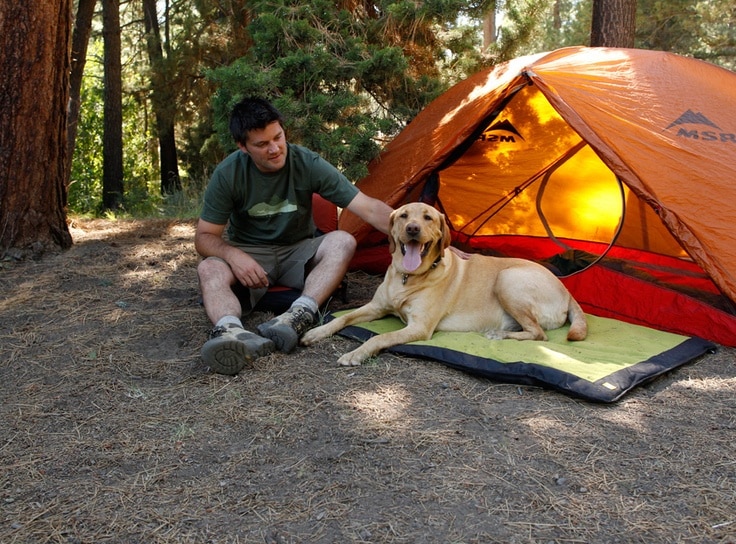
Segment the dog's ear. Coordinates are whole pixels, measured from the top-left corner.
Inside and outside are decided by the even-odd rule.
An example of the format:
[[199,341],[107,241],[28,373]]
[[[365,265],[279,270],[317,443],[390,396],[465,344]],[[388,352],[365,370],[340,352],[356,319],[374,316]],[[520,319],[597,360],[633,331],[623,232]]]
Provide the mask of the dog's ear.
[[451,244],[451,232],[448,223],[444,214],[440,214],[440,220],[442,227],[442,239],[441,237],[442,251],[448,248]]
[[388,236],[389,246],[389,254],[392,256],[396,247],[396,242],[393,235],[393,230],[396,213],[395,209],[389,216]]

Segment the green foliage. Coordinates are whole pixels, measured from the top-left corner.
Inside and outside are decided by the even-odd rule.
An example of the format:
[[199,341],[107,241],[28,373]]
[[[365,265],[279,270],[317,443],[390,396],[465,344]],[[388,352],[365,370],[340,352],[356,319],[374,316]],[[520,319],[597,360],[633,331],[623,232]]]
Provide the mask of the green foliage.
[[697,10],[698,0],[668,0],[664,3],[660,0],[637,0],[637,45],[646,49],[670,51],[676,51],[691,50],[698,45],[698,34],[697,29],[702,25]]
[[710,61],[731,70],[736,70],[736,8],[732,2],[699,2],[697,7],[702,25],[699,44],[697,50],[693,53],[695,57]]
[[733,2],[717,0],[637,0],[637,47],[675,52],[710,61],[731,69],[736,68],[736,8]]
[[[152,121],[146,104],[138,94],[125,93],[123,106],[124,172],[124,196],[122,214],[136,216],[154,216],[159,215],[194,216],[202,187],[196,187],[196,195],[190,191],[164,197],[160,194],[157,166],[157,141],[150,133],[149,126]],[[68,192],[68,207],[71,212],[78,215],[98,216],[103,213],[102,198],[102,183],[103,161],[102,147],[104,122],[103,109],[103,66],[99,61],[102,48],[101,40],[91,42],[89,56],[81,90],[81,108]]]
[[[707,60],[731,69],[736,66],[736,10],[733,3],[715,0],[637,0],[636,36],[635,48],[669,51]],[[506,0],[503,4],[504,23],[498,41],[491,51],[495,61],[507,60],[519,55],[550,50],[573,45],[589,45],[593,0]]]
[[549,51],[563,47],[575,45],[588,45],[590,36],[592,0],[506,0],[503,5],[503,24],[499,32],[499,39],[490,52],[496,62],[506,61],[519,56],[538,52]]
[[82,82],[81,97],[81,106],[74,152],[72,160],[70,183],[68,190],[68,205],[70,210],[77,214],[94,214],[101,208],[102,196],[102,182],[103,160],[102,151],[103,131],[103,98],[101,80],[97,85],[95,79],[102,77],[92,72],[89,65]]
[[[208,72],[208,77],[219,88],[213,99],[214,123],[224,149],[235,148],[227,129],[229,112],[236,101],[245,96],[262,96],[271,99],[286,117],[289,141],[304,145],[320,153],[355,181],[367,173],[367,163],[378,154],[383,142],[397,133],[430,101],[444,90],[465,52],[478,45],[470,40],[471,32],[453,34],[452,39],[443,40],[443,28],[453,26],[459,14],[468,8],[467,3],[454,0],[438,0],[424,3],[402,0],[368,2],[348,11],[347,4],[318,0],[309,4],[287,0],[254,0],[251,4],[253,18],[248,30],[254,44],[245,56],[228,66]],[[468,69],[477,68],[478,55],[464,66]]]
[[[168,3],[168,19],[161,19],[166,66],[157,67],[165,82],[153,81],[147,56],[139,3],[123,3],[124,109],[124,214],[195,216],[211,170],[234,146],[227,129],[229,110],[240,97],[258,95],[272,99],[286,117],[289,140],[313,148],[355,180],[365,176],[367,163],[435,96],[485,65],[501,62],[524,54],[589,43],[592,0],[354,0],[301,2],[296,0],[185,0]],[[732,69],[736,66],[736,13],[730,0],[638,0],[637,47],[661,49],[702,58]],[[68,200],[71,213],[100,214],[102,167],[102,95],[101,36],[93,34],[82,93],[82,104]],[[159,192],[158,151],[151,100],[152,85],[164,85],[169,92],[165,105],[175,112],[177,144],[184,191],[164,199]],[[499,15],[499,39],[488,52],[480,52],[480,29],[484,15],[493,8]]]

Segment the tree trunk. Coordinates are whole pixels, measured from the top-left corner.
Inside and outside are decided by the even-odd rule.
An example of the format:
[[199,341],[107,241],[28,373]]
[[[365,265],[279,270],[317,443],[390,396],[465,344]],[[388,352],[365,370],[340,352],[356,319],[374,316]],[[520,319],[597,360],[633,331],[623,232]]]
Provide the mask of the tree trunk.
[[1,2],[0,7],[0,87],[0,213],[0,257],[38,257],[47,249],[67,249],[72,243],[65,216],[68,161],[66,139],[71,33],[71,0],[60,0],[56,2]]
[[636,0],[593,0],[591,35],[590,45],[594,47],[598,46],[611,47],[623,47],[630,48],[634,46],[636,9]]
[[495,44],[497,40],[495,8],[495,3],[493,7],[487,12],[483,20],[483,52],[488,51],[489,47]]
[[172,194],[181,190],[181,185],[175,141],[174,119],[176,110],[174,98],[169,91],[171,83],[166,76],[166,60],[163,54],[158,21],[156,0],[143,0],[144,16],[147,40],[147,50],[151,67],[151,79],[152,101],[156,123],[159,146],[159,152],[161,184],[161,194]]
[[560,31],[562,27],[561,8],[560,4],[561,0],[554,0],[553,7],[553,29],[556,31]]
[[120,208],[123,202],[124,187],[123,180],[122,101],[121,37],[119,14],[119,0],[102,0],[103,12],[104,67],[104,103],[103,156],[103,207],[107,210],[116,210]]
[[171,194],[181,191],[182,187],[178,167],[178,163],[177,152],[175,142],[174,121],[160,119],[157,113],[157,121],[160,157],[161,191],[162,195]]
[[97,0],[79,0],[74,26],[72,40],[72,49],[70,83],[69,112],[67,127],[68,166],[70,170],[75,146],[80,107],[80,95],[92,21]]

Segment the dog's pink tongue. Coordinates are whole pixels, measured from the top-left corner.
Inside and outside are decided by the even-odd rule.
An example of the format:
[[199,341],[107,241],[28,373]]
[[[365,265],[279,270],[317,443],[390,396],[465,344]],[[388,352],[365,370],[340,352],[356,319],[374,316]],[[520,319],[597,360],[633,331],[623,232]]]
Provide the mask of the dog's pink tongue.
[[403,257],[403,266],[406,271],[411,272],[417,269],[421,263],[421,258],[420,251],[421,245],[418,243],[412,242],[405,245],[405,253]]

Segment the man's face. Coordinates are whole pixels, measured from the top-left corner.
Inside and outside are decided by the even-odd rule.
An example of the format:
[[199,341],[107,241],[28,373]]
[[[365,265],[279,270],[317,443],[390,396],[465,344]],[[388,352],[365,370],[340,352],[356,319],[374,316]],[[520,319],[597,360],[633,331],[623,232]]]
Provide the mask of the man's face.
[[286,138],[283,129],[278,121],[274,121],[262,129],[251,130],[248,134],[246,144],[238,144],[240,149],[251,156],[256,166],[260,171],[266,173],[280,171],[285,165],[287,154]]

